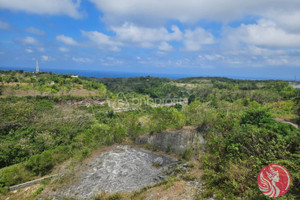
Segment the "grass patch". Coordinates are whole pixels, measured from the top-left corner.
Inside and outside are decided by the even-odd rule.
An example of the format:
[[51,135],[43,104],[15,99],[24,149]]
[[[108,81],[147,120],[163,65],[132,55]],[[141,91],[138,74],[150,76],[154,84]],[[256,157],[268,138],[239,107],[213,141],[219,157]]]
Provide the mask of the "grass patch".
[[112,194],[108,194],[103,192],[103,193],[100,194],[96,196],[93,200],[122,200],[123,198],[121,194],[119,193]]

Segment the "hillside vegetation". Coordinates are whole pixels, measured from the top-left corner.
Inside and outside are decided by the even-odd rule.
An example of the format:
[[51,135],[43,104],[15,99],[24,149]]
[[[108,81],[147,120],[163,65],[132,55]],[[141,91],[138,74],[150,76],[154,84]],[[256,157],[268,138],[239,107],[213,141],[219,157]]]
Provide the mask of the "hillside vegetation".
[[[268,164],[275,163],[283,165],[289,172],[292,178],[292,184],[288,193],[278,199],[298,199],[300,192],[300,131],[292,125],[276,121],[276,119],[300,124],[300,110],[299,89],[295,89],[285,81],[257,81],[241,80],[213,77],[198,77],[175,80],[150,77],[122,78],[98,78],[76,77],[51,73],[32,73],[20,71],[0,71],[0,192],[4,195],[8,193],[8,186],[14,185],[46,175],[51,173],[55,167],[69,159],[73,162],[79,162],[88,156],[99,147],[132,141],[141,134],[158,132],[169,129],[179,129],[185,126],[195,126],[201,131],[207,142],[204,155],[197,154],[197,150],[189,152],[202,163],[201,167],[204,171],[203,179],[205,190],[196,194],[198,199],[214,196],[218,199],[267,199],[258,189],[256,181],[259,171]],[[177,105],[170,107],[162,106],[154,107],[154,99],[178,101],[187,100],[189,105]],[[122,105],[131,106],[132,100],[137,100],[142,103],[135,105],[135,110],[124,112],[114,112],[111,102],[120,102],[115,106]],[[147,104],[145,100],[152,99],[151,104]],[[188,155],[183,153],[183,157]]]

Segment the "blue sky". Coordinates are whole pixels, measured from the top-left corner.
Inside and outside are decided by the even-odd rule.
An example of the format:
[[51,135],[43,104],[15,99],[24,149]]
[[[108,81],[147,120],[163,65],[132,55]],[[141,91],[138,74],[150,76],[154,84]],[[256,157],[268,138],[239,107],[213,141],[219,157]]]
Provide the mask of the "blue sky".
[[145,0],[18,0],[0,0],[0,67],[8,68],[13,67],[23,68],[34,67],[35,63],[35,58],[39,58],[41,70],[46,69],[111,71],[126,72],[140,72],[156,74],[179,74],[195,76],[218,76],[283,79],[292,79],[296,76],[300,77],[300,0],[253,0],[249,1],[239,0]]

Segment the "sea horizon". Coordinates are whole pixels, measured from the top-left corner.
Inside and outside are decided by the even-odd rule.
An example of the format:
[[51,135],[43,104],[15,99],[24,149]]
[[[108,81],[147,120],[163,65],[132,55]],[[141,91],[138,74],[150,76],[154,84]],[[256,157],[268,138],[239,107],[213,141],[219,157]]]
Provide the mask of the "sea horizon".
[[[177,79],[195,77],[221,77],[233,79],[250,80],[279,80],[290,81],[294,81],[296,80],[280,78],[257,77],[238,76],[222,75],[204,74],[200,75],[192,74],[182,74],[164,73],[142,72],[134,72],[108,71],[91,69],[87,70],[77,69],[68,69],[48,68],[44,68],[39,70],[41,71],[39,72],[49,72],[61,74],[68,74],[97,78],[124,78],[143,77],[148,76],[162,78],[166,78]],[[36,68],[32,67],[0,67],[0,70],[8,71],[11,70],[22,70],[28,72],[34,72]]]

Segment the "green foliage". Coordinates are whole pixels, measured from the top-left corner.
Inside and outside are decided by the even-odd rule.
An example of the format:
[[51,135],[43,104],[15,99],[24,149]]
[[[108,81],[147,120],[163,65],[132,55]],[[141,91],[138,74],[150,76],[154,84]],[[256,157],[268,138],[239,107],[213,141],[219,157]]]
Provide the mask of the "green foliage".
[[212,108],[206,104],[202,103],[198,101],[195,101],[190,104],[191,105],[185,106],[182,110],[182,112],[185,116],[186,125],[197,125],[195,126],[202,125],[203,127],[207,127],[211,126],[214,122],[216,118],[216,110],[213,108]]
[[98,81],[104,84],[109,90],[114,91],[130,92],[134,92],[144,94],[148,94],[152,97],[155,98],[160,97],[165,95],[167,96],[171,96],[173,95],[167,93],[170,92],[174,93],[173,92],[174,87],[170,84],[169,84],[162,86],[165,82],[166,83],[170,82],[170,79],[162,78],[156,78],[148,76],[144,77],[128,78],[105,78],[95,79],[95,81]]
[[159,132],[168,128],[178,129],[185,125],[185,116],[175,108],[159,107],[160,108],[155,108],[151,114],[151,131],[158,132]]
[[115,194],[114,194],[108,197],[108,200],[119,200],[123,199],[121,194],[117,193]]
[[173,142],[168,142],[166,152],[170,152],[171,151],[172,143]]
[[0,169],[0,187],[7,186],[9,186],[22,183],[29,180],[33,175],[30,171],[26,170],[26,169],[23,164],[19,164],[15,165],[12,165],[12,166]]
[[18,78],[13,75],[12,75],[8,77],[7,76],[6,82],[8,83],[15,82],[19,82]]
[[51,110],[53,108],[54,104],[54,102],[52,101],[47,100],[43,99],[44,100],[39,101],[34,104],[34,109],[37,111],[44,111]]
[[179,111],[181,111],[183,106],[181,104],[177,104],[173,107],[175,108]]
[[182,178],[186,181],[193,181],[197,178],[189,173],[185,173],[187,174],[184,174]]
[[31,103],[23,102],[18,102],[14,103],[10,102],[0,101],[0,117],[1,115],[0,122],[0,135],[7,135],[11,130],[15,130],[31,121],[33,117],[33,107]]
[[50,151],[44,151],[42,154],[36,155],[30,157],[26,164],[26,167],[38,175],[44,175],[50,171],[54,166],[55,165],[54,160]]
[[45,186],[40,186],[33,194],[33,196],[37,196],[37,195],[41,194],[44,189]]
[[195,102],[195,97],[196,99],[195,95],[190,95],[192,96],[189,96],[188,100],[188,104],[191,104],[194,100]]
[[[285,81],[257,81],[229,79],[220,77],[195,77],[177,80],[148,77],[124,78],[106,78],[102,79],[81,77],[73,78],[69,75],[64,75],[49,73],[34,74],[20,71],[1,71],[2,84],[5,89],[0,99],[0,169],[0,192],[5,193],[8,186],[28,181],[35,177],[49,173],[53,167],[69,158],[80,161],[87,157],[98,147],[123,142],[129,139],[133,140],[141,134],[158,132],[170,129],[179,129],[186,125],[194,125],[204,135],[207,142],[206,147],[206,154],[202,158],[206,188],[202,195],[210,198],[214,193],[217,199],[262,199],[266,198],[257,190],[256,177],[261,168],[270,163],[280,163],[288,169],[292,177],[292,185],[286,199],[295,199],[299,193],[300,166],[299,147],[299,130],[289,125],[274,121],[272,118],[276,117],[291,120],[300,119],[299,90],[293,88]],[[189,105],[170,108],[164,107],[152,108],[148,105],[139,106],[140,110],[127,112],[115,112],[107,106],[98,105],[82,106],[77,107],[69,105],[86,100],[90,101],[105,97],[124,100],[156,98],[160,100],[176,97],[188,100]],[[13,92],[18,90],[37,91],[42,96],[15,97]],[[193,156],[199,156],[189,147],[182,155],[184,159],[188,160]],[[96,96],[85,97],[71,92],[84,89]],[[163,182],[166,188],[172,186],[172,181],[168,180]],[[187,180],[194,179],[187,173],[183,178]],[[116,96],[120,92],[124,92],[124,97]],[[99,199],[110,199],[107,195]],[[117,195],[112,199],[122,198]],[[12,94],[6,94],[11,89]]]
[[264,195],[257,191],[256,177],[260,170],[268,164],[272,163],[283,164],[293,176],[293,187],[291,187],[287,198],[294,199],[299,192],[299,158],[299,151],[300,131],[287,124],[280,123],[275,121],[270,118],[270,114],[261,108],[256,109],[250,108],[244,112],[239,122],[234,122],[231,115],[227,117],[220,116],[213,129],[203,133],[207,140],[207,145],[209,152],[202,159],[202,163],[205,169],[205,173],[204,177],[207,182],[207,190],[203,193],[203,197],[208,197],[214,194],[231,199],[238,197],[245,199],[263,199]]
[[258,90],[254,91],[251,95],[251,101],[256,101],[262,104],[271,102],[280,101],[282,98],[278,92],[277,91],[262,89],[264,90]]
[[272,117],[266,110],[262,109],[248,109],[244,114],[241,119],[241,124],[249,124],[253,125],[260,126],[265,123],[269,123],[272,119]]
[[103,193],[99,194],[101,195],[97,195],[94,199],[95,200],[122,200],[123,198],[121,194],[119,193],[111,194],[111,195]]
[[6,187],[2,185],[0,185],[0,195],[3,194],[4,195],[8,193],[9,191],[8,187]]
[[300,122],[300,97],[298,97],[294,99],[295,104],[294,109],[294,111],[297,115],[297,122],[299,126]]
[[194,152],[192,148],[186,148],[183,153],[182,155],[183,159],[187,161],[191,160],[191,159],[194,154]]

